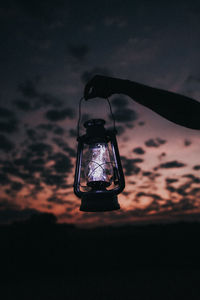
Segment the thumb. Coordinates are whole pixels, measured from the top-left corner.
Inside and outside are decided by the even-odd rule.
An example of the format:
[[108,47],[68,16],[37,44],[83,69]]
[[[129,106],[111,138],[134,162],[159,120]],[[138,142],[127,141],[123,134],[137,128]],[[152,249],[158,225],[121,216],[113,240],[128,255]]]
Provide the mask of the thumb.
[[93,98],[97,97],[97,93],[95,92],[95,88],[90,85],[86,85],[85,89],[84,90],[84,98],[86,101]]

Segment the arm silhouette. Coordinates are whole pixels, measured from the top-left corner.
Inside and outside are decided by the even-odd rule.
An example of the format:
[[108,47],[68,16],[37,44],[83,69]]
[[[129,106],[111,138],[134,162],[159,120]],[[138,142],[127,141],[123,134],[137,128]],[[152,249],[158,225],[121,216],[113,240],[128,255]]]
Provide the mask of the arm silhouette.
[[106,98],[116,93],[120,94],[124,94],[130,97],[135,101],[141,104],[162,116],[163,117],[179,125],[192,129],[200,130],[200,103],[193,99],[179,94],[156,88],[151,87],[132,81],[98,75],[96,75],[86,84],[84,92],[84,96],[85,100],[91,99],[97,97],[101,97]]

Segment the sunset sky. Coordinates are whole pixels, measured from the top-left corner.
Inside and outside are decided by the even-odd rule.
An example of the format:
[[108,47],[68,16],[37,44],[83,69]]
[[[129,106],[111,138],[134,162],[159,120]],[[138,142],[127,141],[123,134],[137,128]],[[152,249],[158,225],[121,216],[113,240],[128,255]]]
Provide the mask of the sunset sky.
[[[1,23],[1,37],[0,58],[1,62],[0,117],[0,223],[7,223],[29,217],[32,213],[47,212],[55,214],[60,222],[73,223],[78,226],[117,225],[140,223],[200,220],[200,131],[185,128],[168,121],[124,95],[113,95],[110,99],[117,123],[119,148],[126,181],[126,189],[118,197],[121,208],[119,211],[100,213],[85,213],[79,211],[80,201],[73,193],[73,182],[77,142],[76,137],[76,127],[78,119],[78,102],[83,95],[84,85],[93,75],[98,74],[127,79],[185,95],[200,101],[200,1],[125,1],[86,1],[42,0],[38,1],[10,0],[1,3],[0,13]],[[83,101],[82,110],[83,114],[82,123],[89,118],[104,118],[110,128],[109,107],[105,100],[98,98],[87,102]],[[82,125],[81,133],[85,132]]]

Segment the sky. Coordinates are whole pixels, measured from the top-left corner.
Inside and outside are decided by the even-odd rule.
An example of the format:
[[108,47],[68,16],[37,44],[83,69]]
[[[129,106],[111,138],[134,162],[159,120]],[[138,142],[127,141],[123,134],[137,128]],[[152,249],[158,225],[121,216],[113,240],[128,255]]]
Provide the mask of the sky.
[[[118,133],[117,139],[126,181],[126,189],[118,197],[121,209],[117,211],[101,213],[85,213],[79,211],[80,201],[73,193],[73,185],[77,143],[76,138],[76,129],[78,118],[78,103],[83,94],[85,84],[96,74],[122,78],[185,95],[200,101],[200,6],[199,1],[97,1],[51,1],[43,0],[37,1],[12,0],[1,2],[0,12],[1,24],[1,40],[0,57],[1,63],[0,86],[0,223],[8,223],[26,218],[35,213],[47,212],[55,214],[59,222],[73,223],[79,226],[94,226],[136,224],[146,224],[154,222],[193,221],[200,221],[200,162],[199,158],[200,140],[199,131],[185,128],[168,121],[124,95],[113,95],[110,99],[117,123]],[[105,118],[107,126],[113,126],[109,117],[109,107],[104,99],[98,98],[82,103],[82,112],[81,133],[84,133],[83,122],[90,118]]]

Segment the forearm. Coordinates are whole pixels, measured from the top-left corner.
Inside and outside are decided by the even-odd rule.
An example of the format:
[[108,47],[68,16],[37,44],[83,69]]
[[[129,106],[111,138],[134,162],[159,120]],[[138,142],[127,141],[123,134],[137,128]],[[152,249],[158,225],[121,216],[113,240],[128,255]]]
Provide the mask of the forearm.
[[186,127],[193,129],[200,129],[200,103],[195,100],[185,96],[163,90],[151,87],[134,82],[126,80],[117,79],[116,85],[116,93],[124,94],[130,97],[137,102],[149,108],[165,118],[173,122]]

